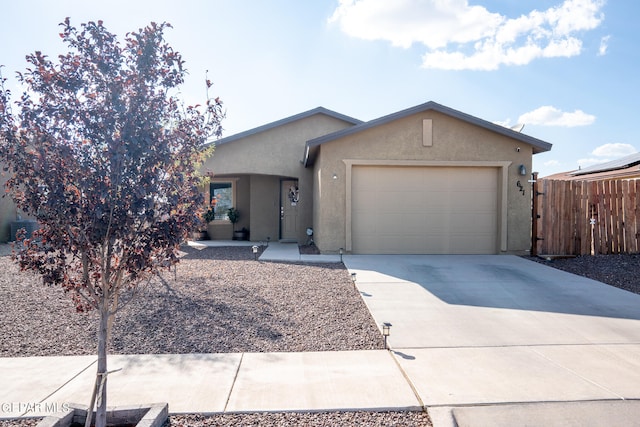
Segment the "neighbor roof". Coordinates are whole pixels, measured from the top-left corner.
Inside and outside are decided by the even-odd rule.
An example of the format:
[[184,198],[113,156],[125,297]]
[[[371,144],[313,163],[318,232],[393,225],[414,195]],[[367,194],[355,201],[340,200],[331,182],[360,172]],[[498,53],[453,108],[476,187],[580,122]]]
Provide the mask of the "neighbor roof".
[[640,164],[640,153],[635,153],[628,156],[623,157],[623,158],[603,163],[598,164],[571,172],[570,175],[575,176],[616,170],[628,168],[636,165]]
[[281,126],[309,117],[318,114],[323,114],[346,122],[355,125],[363,123],[362,121],[322,107],[316,107],[316,108],[279,120],[236,134],[210,142],[219,145],[227,143]]
[[613,161],[602,163],[585,168],[573,171],[559,173],[544,177],[544,179],[557,180],[582,180],[586,181],[605,180],[628,179],[635,179],[640,178],[640,153],[636,153]]
[[394,113],[329,134],[307,141],[306,146],[304,164],[307,166],[313,163],[320,145],[333,140],[378,126],[421,112],[431,110],[444,114],[509,137],[531,145],[535,154],[551,150],[552,144],[524,134],[515,131],[500,125],[498,125],[431,101],[429,102]]

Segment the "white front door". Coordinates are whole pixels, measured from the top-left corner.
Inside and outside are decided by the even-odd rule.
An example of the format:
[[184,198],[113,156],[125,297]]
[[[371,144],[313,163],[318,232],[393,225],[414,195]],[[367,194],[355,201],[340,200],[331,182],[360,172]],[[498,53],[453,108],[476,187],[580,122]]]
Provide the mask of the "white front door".
[[299,197],[298,188],[298,181],[294,180],[281,180],[280,227],[280,239],[284,241],[297,241],[298,237],[298,201]]

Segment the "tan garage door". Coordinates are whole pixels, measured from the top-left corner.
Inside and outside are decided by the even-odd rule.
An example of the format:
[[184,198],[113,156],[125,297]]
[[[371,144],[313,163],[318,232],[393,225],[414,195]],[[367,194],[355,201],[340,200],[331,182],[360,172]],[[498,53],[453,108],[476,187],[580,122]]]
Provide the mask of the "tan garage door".
[[497,254],[498,194],[498,169],[489,167],[442,167],[354,166],[352,173],[352,249],[355,254]]

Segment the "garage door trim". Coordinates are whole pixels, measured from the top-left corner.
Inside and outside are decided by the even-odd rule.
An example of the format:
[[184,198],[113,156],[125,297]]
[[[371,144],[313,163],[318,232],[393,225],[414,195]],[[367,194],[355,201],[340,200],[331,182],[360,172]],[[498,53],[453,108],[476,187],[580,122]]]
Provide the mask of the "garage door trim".
[[508,193],[507,187],[508,169],[512,162],[508,161],[431,161],[409,160],[373,160],[351,159],[342,159],[346,166],[346,243],[346,251],[352,251],[352,174],[354,166],[402,166],[425,167],[487,167],[498,168],[500,175],[498,181],[498,236],[500,251],[507,252],[507,215]]

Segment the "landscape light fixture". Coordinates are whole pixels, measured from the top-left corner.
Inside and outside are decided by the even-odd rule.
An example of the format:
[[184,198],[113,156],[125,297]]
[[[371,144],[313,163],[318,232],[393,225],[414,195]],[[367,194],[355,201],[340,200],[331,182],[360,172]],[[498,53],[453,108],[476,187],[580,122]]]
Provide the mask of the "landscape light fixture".
[[252,251],[254,255],[254,260],[258,261],[257,260],[258,252],[258,247],[257,245],[253,245],[252,247]]
[[351,279],[355,286],[356,280],[356,274],[357,273],[353,272],[351,274]]
[[389,349],[387,342],[387,339],[390,334],[390,327],[392,326],[390,323],[386,322],[382,324],[384,340],[385,349]]

